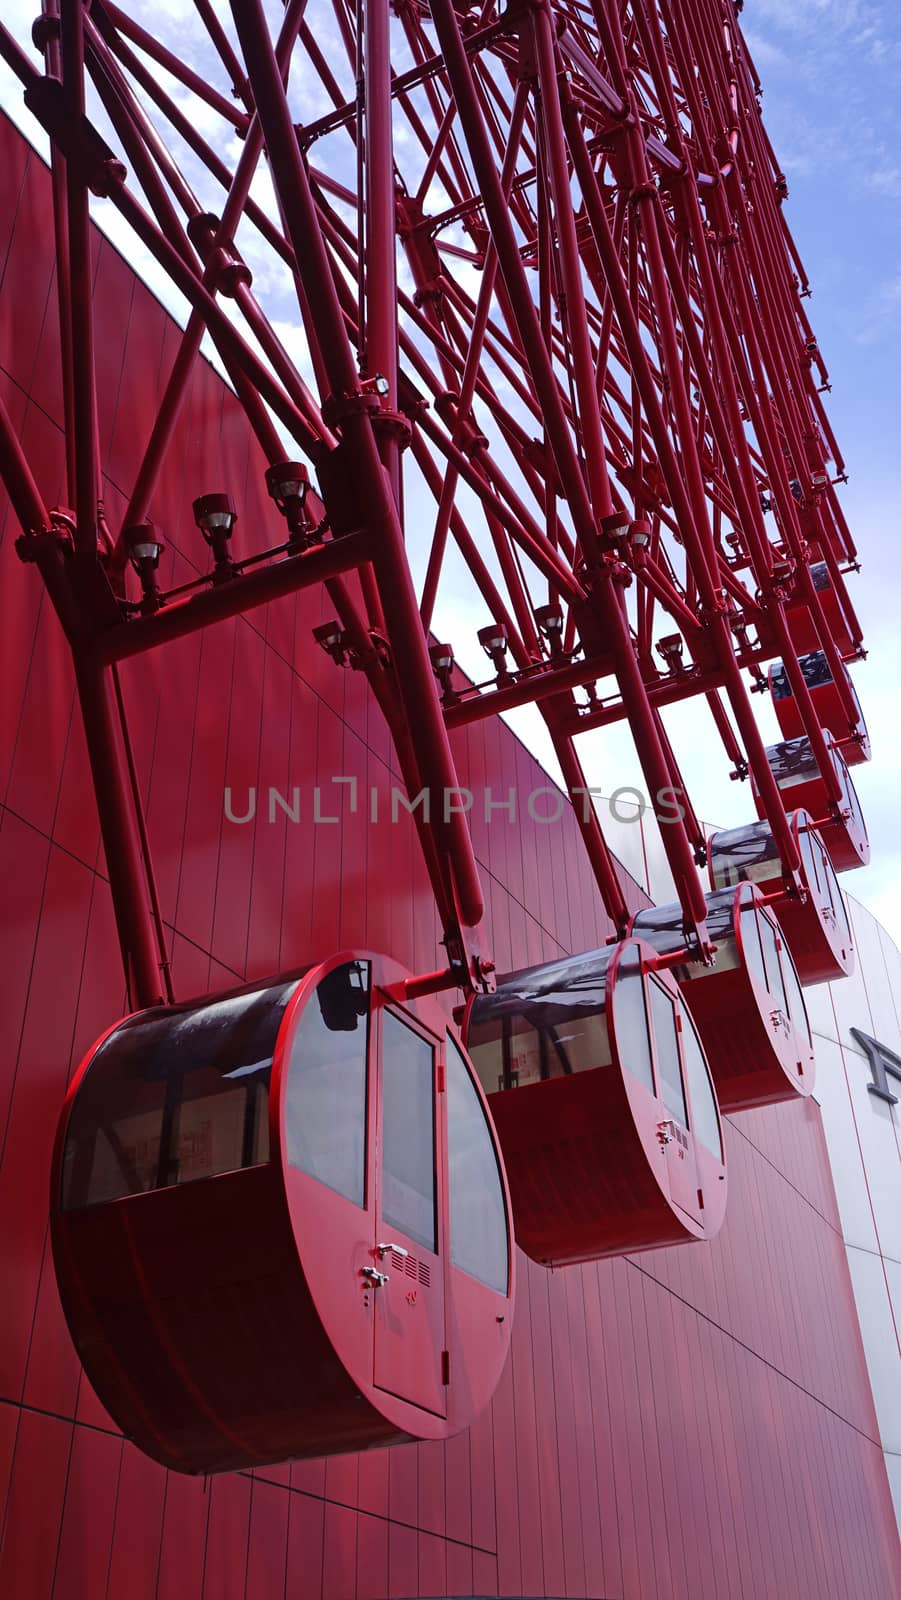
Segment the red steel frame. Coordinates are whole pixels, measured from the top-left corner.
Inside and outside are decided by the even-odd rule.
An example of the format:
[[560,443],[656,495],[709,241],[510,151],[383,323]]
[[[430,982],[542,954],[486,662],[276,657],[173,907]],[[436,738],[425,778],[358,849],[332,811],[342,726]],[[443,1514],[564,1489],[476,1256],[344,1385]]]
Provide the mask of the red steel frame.
[[[823,559],[853,638],[861,637],[843,587],[856,555],[834,488],[845,471],[821,401],[829,380],[804,310],[806,279],[780,209],[787,190],[759,116],[759,85],[730,0],[517,0],[505,9],[430,0],[289,0],[274,41],[259,0],[231,0],[231,27],[195,0],[208,45],[201,74],[110,0],[47,0],[35,31],[43,72],[2,27],[0,47],[51,140],[68,472],[67,507],[47,508],[5,412],[0,409],[0,467],[22,528],[20,554],[38,565],[72,645],[131,1000],[151,1004],[168,982],[162,930],[116,676],[117,661],[310,585],[325,584],[340,625],[341,658],[364,670],[391,730],[408,793],[430,792],[430,823],[416,812],[450,964],[423,984],[490,985],[491,962],[480,936],[483,900],[466,816],[443,801],[457,787],[448,729],[534,701],[548,726],[604,903],[621,934],[629,912],[587,791],[575,741],[582,732],[627,718],[650,794],[679,793],[686,816],[661,830],[691,945],[704,953],[703,841],[660,715],[664,706],[701,694],[736,776],[752,772],[791,884],[800,862],[748,696],[768,658],[782,657],[834,809],[842,799],[791,639],[785,607],[804,603],[841,693],[847,680],[809,566]],[[122,532],[152,515],[154,488],[205,333],[209,336],[271,466],[301,454],[316,475],[300,537],[277,538],[231,569],[140,605]],[[191,307],[120,529],[108,529],[101,500],[88,193],[107,196]],[[462,688],[429,659],[431,619],[451,583],[455,547],[498,634],[491,681]],[[248,254],[280,271],[294,295],[305,354],[300,372],[253,287]],[[409,557],[430,500],[436,511],[419,595]],[[250,191],[265,148],[275,203],[267,208]],[[196,174],[225,191],[220,216],[204,210]],[[223,138],[203,138],[189,105],[220,121]]]

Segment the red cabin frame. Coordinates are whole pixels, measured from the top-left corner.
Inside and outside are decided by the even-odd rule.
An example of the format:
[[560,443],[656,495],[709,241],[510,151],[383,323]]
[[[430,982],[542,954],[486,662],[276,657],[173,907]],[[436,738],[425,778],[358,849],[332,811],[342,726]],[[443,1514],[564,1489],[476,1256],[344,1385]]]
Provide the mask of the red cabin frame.
[[755,883],[765,892],[767,901],[774,905],[802,984],[810,985],[839,979],[852,973],[855,962],[853,936],[845,902],[828,850],[809,813],[799,809],[787,817],[800,862],[800,890],[794,892],[782,865],[777,844],[767,823],[762,821],[715,833],[707,840],[710,884],[716,889],[746,881]]
[[[518,1244],[531,1258],[548,1266],[714,1237],[721,1224],[727,1199],[721,1125],[708,1067],[687,1006],[671,974],[660,968],[651,947],[634,938],[617,945],[503,977],[494,996],[476,997],[468,1007],[463,1032],[482,1085],[512,1083],[487,1094],[508,1174]],[[503,1044],[505,1018],[517,1019],[535,1034],[526,1083],[510,1065],[511,1046]],[[679,1067],[666,1083],[660,1066],[664,1055],[651,1016],[656,1002],[658,1021],[674,1014]],[[554,996],[553,1020],[543,1011],[547,994]],[[566,1038],[557,1039],[555,1020],[566,1023]]]
[[[137,1014],[107,1031],[87,1056],[70,1088],[56,1138],[51,1205],[53,1248],[63,1304],[76,1346],[93,1385],[115,1420],[146,1452],[175,1470],[207,1473],[416,1439],[443,1439],[467,1426],[491,1398],[508,1353],[514,1288],[513,1242],[509,1196],[486,1101],[436,999],[407,999],[403,969],[367,952],[344,952],[299,974],[278,1023],[269,1076],[268,1157],[237,1168],[181,1179],[177,1166],[162,1187],[155,1186],[171,1149],[194,1148],[196,1113],[177,1147],[159,1131],[159,1170],[148,1189],[72,1206],[63,1197],[90,1201],[91,1176],[71,1187],[94,1111],[74,1125],[103,1051],[148,1021],[197,1029],[211,1006],[237,1009],[239,1030],[247,1001],[276,991],[264,984],[191,1005]],[[392,1043],[393,1114],[433,1141],[434,1233],[398,1228],[399,1203],[386,1200],[389,1165],[383,1039],[389,1016],[406,1041]],[[320,1059],[316,1039],[349,1034],[346,1014],[327,1024],[324,980],[366,967],[370,974],[361,1080],[339,1064],[346,1057]],[[463,1116],[494,1164],[478,1214],[466,1215],[476,1188],[464,1175],[451,1193],[450,1168],[464,1146],[454,1129]],[[360,1193],[341,1178],[354,1119],[331,1118],[330,1098],[342,1082],[361,1089]],[[502,1211],[503,1255],[495,1237],[494,1283],[478,1278],[471,1265],[490,1233],[492,1193],[496,1235]],[[391,1178],[410,1216],[425,1214],[414,1180]],[[260,1066],[251,1062],[227,1074],[229,1096]],[[430,1128],[418,1114],[423,1092],[434,1107]],[[309,1131],[308,1160],[291,1145]],[[117,1139],[115,1124],[103,1125],[106,1145]],[[225,1025],[223,1063],[234,1059]],[[428,1085],[420,1067],[431,1051]],[[88,1165],[94,1174],[98,1135]]]
[[[810,1026],[795,963],[774,911],[759,888],[746,881],[707,894],[708,926],[716,957],[712,968],[695,963],[675,966],[673,972],[685,994],[705,1050],[722,1112],[730,1113],[810,1095],[814,1084],[814,1052]],[[677,955],[683,937],[677,905],[643,911],[632,920],[632,932],[664,956]]]

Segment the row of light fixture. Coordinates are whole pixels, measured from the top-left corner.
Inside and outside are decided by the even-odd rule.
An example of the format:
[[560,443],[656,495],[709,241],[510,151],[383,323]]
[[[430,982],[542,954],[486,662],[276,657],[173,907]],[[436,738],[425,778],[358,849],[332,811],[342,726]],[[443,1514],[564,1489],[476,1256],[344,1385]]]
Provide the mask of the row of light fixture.
[[[285,461],[269,466],[265,475],[267,490],[288,525],[289,537],[284,549],[290,554],[299,553],[308,545],[313,528],[305,506],[310,485],[306,467],[297,461]],[[237,575],[239,568],[231,558],[230,543],[238,516],[233,500],[227,493],[215,492],[201,495],[192,502],[194,519],[212,553],[213,559],[212,583],[219,584],[229,581]],[[122,537],[130,563],[140,582],[142,591],[141,612],[150,615],[159,609],[161,601],[157,578],[160,558],[165,547],[150,520],[125,527]]]

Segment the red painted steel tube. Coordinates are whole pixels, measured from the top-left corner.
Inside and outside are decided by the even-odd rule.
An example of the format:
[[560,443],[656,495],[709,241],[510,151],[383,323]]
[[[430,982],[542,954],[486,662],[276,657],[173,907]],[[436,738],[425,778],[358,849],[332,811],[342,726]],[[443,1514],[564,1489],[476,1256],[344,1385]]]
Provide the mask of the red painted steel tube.
[[92,648],[92,658],[101,664],[121,660],[231,617],[242,615],[259,606],[354,569],[369,556],[369,536],[359,531],[303,553],[241,575],[165,607],[153,615],[135,618],[98,634]]
[[[71,303],[73,419],[75,483],[76,543],[81,550],[92,555],[97,547],[97,503],[99,486],[97,475],[96,404],[94,386],[94,314],[92,294],[91,238],[87,186],[70,161],[66,163],[66,196],[69,261],[57,264],[61,273],[68,271],[68,283],[63,288]],[[84,49],[83,8],[79,0],[61,0],[60,33],[64,99],[68,121],[73,127],[84,114]]]
[[[390,41],[389,36],[389,0],[363,0],[365,97],[365,200],[366,254],[358,269],[365,280],[365,347],[368,378],[381,375],[387,383],[387,406],[392,412],[398,410],[398,315]],[[395,431],[381,430],[378,439],[380,457],[388,472],[396,505],[400,503],[400,441]]]
[[[459,391],[458,415],[466,417],[470,409],[478,378],[481,356],[498,266],[496,250],[490,242],[486,249],[478,298],[473,317],[470,343]],[[458,477],[457,469],[451,463],[440,492],[438,516],[420,606],[423,627],[427,631],[430,626],[441,569]],[[527,90],[525,84],[518,84],[511,113],[510,142],[501,177],[502,190],[508,194],[517,159],[518,145],[526,109]]]
[[[171,439],[187,386],[187,381],[202,340],[204,322],[199,312],[193,309],[176,354],[123,522],[125,527],[144,521],[165,451]],[[213,249],[231,242],[245,205],[262,148],[262,134],[258,118],[253,115],[213,241]],[[293,0],[287,9],[277,47],[277,58],[282,66],[288,61],[301,21],[306,0]],[[224,59],[231,62],[231,72],[240,71],[235,84],[245,81],[226,37],[222,32]],[[113,553],[114,568],[121,569],[127,557],[121,539]],[[194,0],[209,25],[207,0]],[[101,37],[88,21],[89,36],[96,42]]]
[[4,401],[0,393],[0,477],[5,485],[17,518],[24,533],[35,533],[50,529],[49,515],[23,449],[20,444]]
[[118,671],[115,663],[109,670],[114,693],[118,722],[118,731],[123,750],[143,869],[146,882],[165,1000],[171,1004],[175,1000],[164,924],[138,777],[128,725],[127,715]]
[[130,1008],[139,1009],[160,1003],[165,995],[148,898],[148,888],[128,785],[127,774],[108,669],[75,656],[76,678],[118,933],[127,982]]
[[726,753],[737,773],[742,774],[746,769],[747,765],[744,754],[737,740],[719,695],[718,691],[709,691],[706,697],[713,719],[722,740]]
[[[472,928],[482,920],[483,900],[471,840],[463,816],[456,811],[444,820],[444,795],[457,788],[456,774],[419,616],[396,509],[379,460],[369,415],[358,409],[348,409],[343,420],[343,432],[362,506],[366,508],[372,555],[395,661],[399,686],[425,786],[441,801],[442,819],[436,831],[445,840],[452,866],[461,921]],[[300,154],[260,1],[232,0],[232,9],[264,131],[271,166],[298,269],[321,342],[325,364],[336,402],[353,399],[360,391],[331,267],[319,227],[316,208]]]
[[[586,556],[594,555],[596,542],[595,519],[562,405],[557,379],[543,337],[518,247],[482,113],[452,0],[434,0],[432,15],[453,92],[497,253],[500,271],[516,318],[517,330],[532,379],[544,407],[545,421],[560,478],[570,506],[579,539],[584,543]],[[599,508],[599,515],[605,515],[610,506]]]
[[[649,686],[647,693],[651,707],[661,708],[723,686],[721,673],[717,670],[689,672],[683,677],[661,679],[659,684]],[[567,723],[565,731],[573,735],[606,726],[610,726],[629,717],[627,706],[621,701],[582,712]]]
[[[517,328],[533,380],[544,403],[546,428],[582,550],[589,562],[597,560],[598,546],[595,516],[575,452],[559,393],[557,382],[525,275],[475,89],[452,0],[433,0],[432,14],[485,209],[498,254],[500,271],[516,317]],[[650,710],[623,611],[606,572],[599,571],[594,599],[609,635],[616,673],[629,714],[644,774],[655,793],[669,785],[671,778]],[[667,831],[666,852],[684,911],[701,929],[705,922],[706,906],[687,837],[680,824]]]
[[546,5],[538,5],[532,11],[532,29],[536,52],[547,150],[548,182],[553,201],[567,327],[572,349],[573,376],[578,403],[586,471],[595,520],[600,520],[613,510],[593,358],[589,341],[582,281],[582,271],[571,192],[571,182],[561,116],[551,17]]
[[[506,627],[514,659],[524,665],[527,659],[526,651],[518,635],[515,622],[460,512],[452,508],[449,520],[450,530],[493,619]],[[411,447],[412,454],[432,495],[440,504],[443,485],[438,468],[417,429],[412,436]],[[422,627],[427,630],[425,620]]]
[[164,268],[188,300],[204,314],[210,333],[221,341],[221,347],[238,366],[242,374],[269,404],[304,451],[311,455],[315,453],[318,443],[293,405],[267,369],[237,332],[221,308],[193,270],[150,218],[125,185],[115,185],[110,197],[143,242]]
[[[555,718],[553,704],[546,704],[543,709],[567,790],[573,800],[573,808],[587,856],[600,890],[605,908],[620,935],[625,936],[630,914],[612,856],[602,832],[587,784],[586,778],[570,735],[561,730]],[[582,799],[580,804],[574,803],[577,795]]]
[[610,671],[609,658],[573,661],[559,667],[547,661],[528,671],[528,675],[505,687],[468,695],[446,706],[445,719],[449,727],[454,728],[480,721],[527,704],[537,703],[571,689],[595,682]]
[[163,44],[159,38],[145,29],[111,0],[103,0],[103,7],[116,28],[188,89],[204,101],[240,134],[247,128],[248,116],[214,88],[202,74],[196,72]]

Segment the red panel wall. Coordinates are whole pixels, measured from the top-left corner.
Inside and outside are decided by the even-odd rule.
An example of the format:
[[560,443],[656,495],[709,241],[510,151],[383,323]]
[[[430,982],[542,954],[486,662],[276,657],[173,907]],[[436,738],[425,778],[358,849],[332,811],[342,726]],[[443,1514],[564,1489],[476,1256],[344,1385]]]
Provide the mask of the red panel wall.
[[[897,1540],[817,1109],[810,1103],[738,1116],[727,1127],[731,1179],[727,1227],[713,1243],[549,1274],[522,1261],[512,1357],[490,1412],[454,1441],[199,1482],[164,1473],[122,1440],[81,1373],[59,1309],[47,1239],[48,1171],[53,1130],[68,1076],[93,1038],[124,1006],[118,951],[66,647],[35,573],[17,563],[10,517],[0,541],[0,890],[3,894],[0,1033],[0,1593],[7,1600],[270,1600],[385,1600],[385,1596],[544,1595],[660,1600],[859,1600],[901,1593]],[[389,739],[360,676],[336,669],[310,639],[324,602],[308,593],[121,670],[179,994],[184,995],[322,955],[342,943],[371,942],[418,969],[436,960],[436,920],[410,828],[386,820],[384,800],[392,780]],[[0,384],[51,503],[61,496],[62,459],[48,174],[10,127],[0,122]],[[607,930],[572,828],[496,817],[475,827],[494,949],[501,968],[601,942]],[[276,538],[259,456],[229,391],[199,365],[153,513],[167,542],[165,581],[188,577],[204,555],[189,512],[195,493],[227,487],[240,505],[242,548]],[[96,292],[105,374],[100,412],[109,514],[115,526],[177,337],[171,322],[108,244],[96,238]],[[488,723],[456,739],[462,781],[526,794],[547,780],[505,727]],[[322,784],[321,814],[335,814],[330,776],[352,775],[384,797],[380,822],[349,814],[345,788],[338,823],[312,824],[313,784]],[[305,823],[267,820],[266,791],[300,786]],[[241,826],[224,820],[223,786],[240,814],[250,785],[259,789],[256,819]]]

